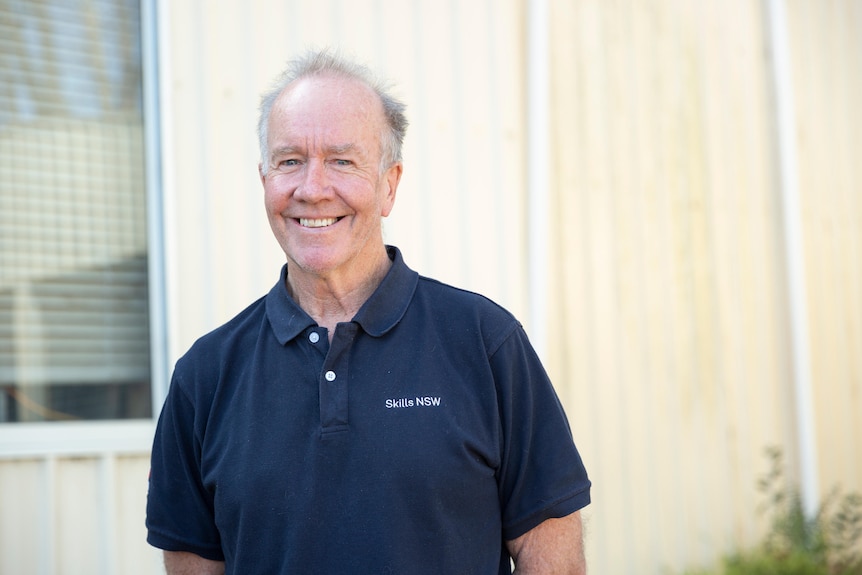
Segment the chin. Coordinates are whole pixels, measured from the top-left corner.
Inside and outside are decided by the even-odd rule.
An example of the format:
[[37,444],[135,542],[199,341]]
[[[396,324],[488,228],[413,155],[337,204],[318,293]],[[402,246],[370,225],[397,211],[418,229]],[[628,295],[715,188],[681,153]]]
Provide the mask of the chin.
[[311,253],[296,253],[288,255],[288,259],[295,265],[295,267],[305,273],[323,276],[334,271],[343,264],[343,258],[335,253],[323,253],[319,252]]

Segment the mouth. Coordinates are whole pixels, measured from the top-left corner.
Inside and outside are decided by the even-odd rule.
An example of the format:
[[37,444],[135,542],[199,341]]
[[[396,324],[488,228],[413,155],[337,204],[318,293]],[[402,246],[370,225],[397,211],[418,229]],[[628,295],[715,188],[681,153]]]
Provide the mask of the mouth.
[[342,219],[340,216],[336,218],[298,218],[299,225],[306,228],[322,228],[327,227],[336,223]]

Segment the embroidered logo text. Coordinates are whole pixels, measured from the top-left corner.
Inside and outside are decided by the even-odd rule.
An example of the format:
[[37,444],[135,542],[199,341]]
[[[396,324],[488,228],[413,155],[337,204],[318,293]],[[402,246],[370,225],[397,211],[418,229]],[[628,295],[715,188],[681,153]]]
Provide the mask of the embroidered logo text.
[[419,407],[439,407],[441,404],[441,398],[439,397],[423,396],[425,397],[401,398],[386,399],[385,404],[387,409]]

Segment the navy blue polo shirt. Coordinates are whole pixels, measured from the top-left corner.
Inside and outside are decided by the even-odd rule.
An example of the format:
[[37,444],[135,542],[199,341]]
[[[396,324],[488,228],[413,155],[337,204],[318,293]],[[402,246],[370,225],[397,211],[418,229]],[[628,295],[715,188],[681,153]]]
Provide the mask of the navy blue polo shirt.
[[566,417],[542,366],[516,318],[486,298],[420,276],[405,265],[398,249],[389,247],[393,265],[376,291],[351,322],[338,324],[332,340],[288,295],[284,268],[276,287],[225,325],[198,340],[177,363],[154,442],[147,510],[148,542],[165,550],[192,552],[209,559],[226,561],[227,574],[330,573],[490,574],[511,572],[505,540],[518,537],[548,518],[565,516],[588,504],[590,483],[570,433]]

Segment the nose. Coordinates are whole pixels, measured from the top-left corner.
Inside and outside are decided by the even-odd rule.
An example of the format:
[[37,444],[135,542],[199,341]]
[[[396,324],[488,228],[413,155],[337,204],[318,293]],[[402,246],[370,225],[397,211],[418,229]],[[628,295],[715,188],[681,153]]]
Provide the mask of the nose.
[[329,183],[327,177],[325,165],[322,161],[312,159],[307,162],[304,171],[303,177],[293,195],[298,199],[309,202],[315,202],[327,196],[329,192]]

